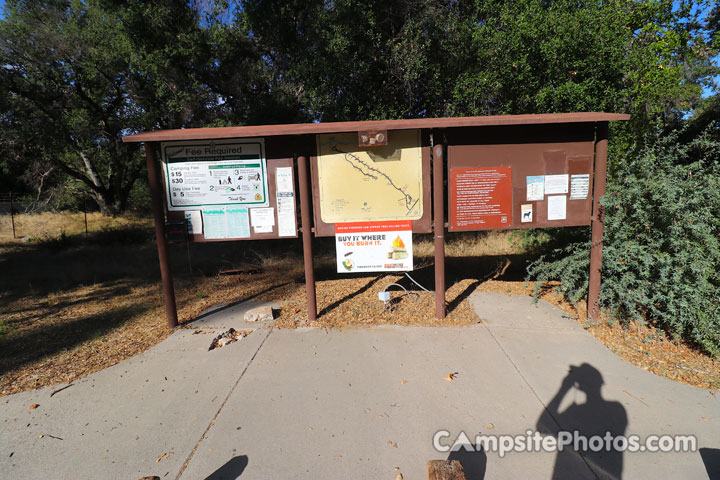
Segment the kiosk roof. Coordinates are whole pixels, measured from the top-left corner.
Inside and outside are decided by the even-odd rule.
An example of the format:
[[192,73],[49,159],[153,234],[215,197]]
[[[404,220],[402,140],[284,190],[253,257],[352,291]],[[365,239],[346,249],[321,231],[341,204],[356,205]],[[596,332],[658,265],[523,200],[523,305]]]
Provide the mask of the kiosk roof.
[[306,135],[330,133],[352,132],[370,130],[436,129],[448,128],[497,126],[603,122],[629,120],[630,115],[598,112],[582,112],[574,113],[536,114],[469,117],[432,118],[338,122],[270,125],[162,130],[141,133],[125,136],[122,142],[147,142],[258,137],[285,135]]

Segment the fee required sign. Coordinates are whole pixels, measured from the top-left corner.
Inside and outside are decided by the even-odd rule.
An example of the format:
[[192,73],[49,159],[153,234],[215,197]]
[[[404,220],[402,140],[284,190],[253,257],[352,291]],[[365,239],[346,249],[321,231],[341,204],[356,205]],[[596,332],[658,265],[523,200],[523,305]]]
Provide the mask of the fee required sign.
[[252,207],[261,207],[268,206],[268,188],[267,171],[263,139],[248,139],[241,141],[233,141],[206,143],[190,142],[168,142],[162,144],[162,160],[168,206],[169,211],[188,210],[199,210],[208,206],[242,205]]

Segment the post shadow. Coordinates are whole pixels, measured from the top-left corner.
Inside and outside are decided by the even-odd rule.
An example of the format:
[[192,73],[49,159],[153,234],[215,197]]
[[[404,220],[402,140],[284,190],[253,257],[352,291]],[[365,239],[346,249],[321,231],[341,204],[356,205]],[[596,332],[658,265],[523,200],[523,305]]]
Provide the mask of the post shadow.
[[699,451],[705,467],[707,473],[710,480],[720,480],[720,449],[712,448],[700,448]]
[[[585,363],[579,366],[571,365],[556,394],[539,417],[536,428],[541,433],[558,437],[563,432],[567,432],[571,435],[576,431],[581,436],[589,440],[595,436],[603,438],[602,450],[594,452],[590,445],[579,444],[566,446],[564,451],[558,451],[553,472],[553,478],[573,478],[589,468],[597,478],[621,479],[623,467],[623,452],[613,448],[605,449],[605,436],[609,433],[613,438],[624,436],[628,422],[626,410],[620,402],[603,400],[601,389],[604,382],[601,373],[589,364]],[[558,411],[563,399],[569,395],[577,396],[577,391],[584,392],[585,402],[579,404],[577,398],[573,398],[573,403],[563,411]]]
[[243,472],[248,464],[248,458],[245,454],[241,456],[235,456],[208,476],[205,480],[236,480]]

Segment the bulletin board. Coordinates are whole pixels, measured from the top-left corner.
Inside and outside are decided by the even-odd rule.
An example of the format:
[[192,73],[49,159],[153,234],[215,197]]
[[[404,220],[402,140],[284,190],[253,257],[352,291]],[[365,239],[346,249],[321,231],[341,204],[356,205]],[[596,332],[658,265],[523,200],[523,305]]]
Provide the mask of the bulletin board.
[[411,220],[413,233],[430,233],[431,227],[430,153],[429,132],[418,129],[388,131],[388,145],[369,147],[358,147],[358,133],[344,133],[322,134],[316,136],[315,156],[311,156],[312,193],[315,236],[334,236],[336,223],[399,221]]
[[277,150],[270,144],[268,156],[263,138],[225,139],[221,141],[196,141],[166,142],[161,145],[161,169],[163,178],[165,207],[168,221],[187,221],[190,240],[195,242],[290,238],[297,238],[297,200],[294,162],[292,156],[278,159]]
[[532,228],[589,225],[591,221],[594,148],[594,124],[550,124],[552,125],[495,126],[478,129],[455,129],[448,132],[447,174],[449,231]]

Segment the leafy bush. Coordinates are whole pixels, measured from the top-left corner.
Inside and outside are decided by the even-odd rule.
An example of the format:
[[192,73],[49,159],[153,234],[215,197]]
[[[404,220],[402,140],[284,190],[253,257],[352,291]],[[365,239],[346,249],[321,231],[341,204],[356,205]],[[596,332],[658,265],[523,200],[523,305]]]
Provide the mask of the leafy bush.
[[[642,149],[638,154],[617,163],[602,204],[606,212],[603,257],[602,284],[600,305],[621,322],[648,321],[665,331],[674,338],[682,338],[692,342],[711,355],[720,355],[720,141],[704,134],[686,144],[678,143],[678,133],[674,133]],[[543,281],[557,279],[563,282],[561,290],[570,301],[578,301],[586,296],[589,271],[589,243],[587,235],[583,241],[570,243],[533,263],[528,269],[528,278]]]

